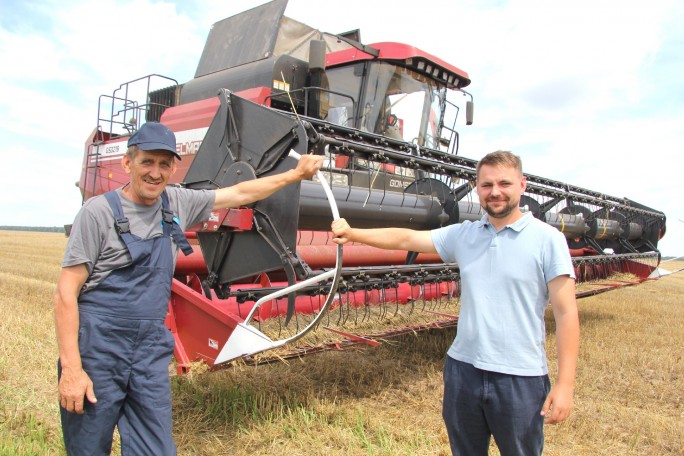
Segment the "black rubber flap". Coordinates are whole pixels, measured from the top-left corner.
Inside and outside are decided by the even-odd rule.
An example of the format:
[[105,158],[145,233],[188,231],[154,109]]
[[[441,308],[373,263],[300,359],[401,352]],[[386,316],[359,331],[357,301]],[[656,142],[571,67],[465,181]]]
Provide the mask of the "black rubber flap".
[[[290,149],[305,153],[307,146],[307,137],[303,126],[294,118],[248,101],[226,91],[220,91],[221,104],[200,148],[185,176],[185,187],[193,189],[213,189],[231,186],[242,181],[281,173],[297,166],[296,159],[288,157]],[[282,269],[296,251],[296,238],[299,213],[300,183],[289,185],[267,198],[251,205],[255,213],[255,228],[248,232],[233,232],[227,231],[198,233],[198,237],[209,272],[217,278],[220,285],[263,272]],[[295,264],[291,265],[298,274],[302,271]]]
[[271,56],[275,45],[281,20],[287,4],[287,0],[275,0],[265,4],[215,23],[210,32],[195,74],[195,78],[236,66],[255,61]]

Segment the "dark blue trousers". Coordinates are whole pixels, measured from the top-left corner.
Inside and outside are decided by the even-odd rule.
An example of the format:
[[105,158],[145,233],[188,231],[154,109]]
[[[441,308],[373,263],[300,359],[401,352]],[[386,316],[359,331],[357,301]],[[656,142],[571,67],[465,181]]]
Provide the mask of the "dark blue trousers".
[[79,344],[83,367],[93,381],[97,404],[92,404],[85,399],[83,416],[60,409],[65,446],[69,455],[97,456],[111,454],[113,430],[117,425],[121,439],[121,451],[123,455],[176,455],[176,450],[171,433],[172,425],[170,382],[168,368],[173,353],[174,339],[162,321],[118,318],[80,312]]
[[526,377],[485,371],[447,356],[444,371],[444,385],[443,416],[446,426],[453,455],[464,456],[487,456],[492,434],[502,456],[528,456],[541,455],[543,448],[543,418],[540,413],[550,389],[549,375]]

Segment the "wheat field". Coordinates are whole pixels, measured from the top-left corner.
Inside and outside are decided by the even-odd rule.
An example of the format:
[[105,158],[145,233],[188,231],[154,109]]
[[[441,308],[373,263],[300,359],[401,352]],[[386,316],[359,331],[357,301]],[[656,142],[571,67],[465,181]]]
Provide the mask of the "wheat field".
[[[173,376],[174,432],[180,455],[448,455],[450,450],[440,416],[443,356],[454,335],[454,329],[403,337],[366,350],[324,353],[297,360],[255,367],[243,366],[211,373],[198,363],[188,376]],[[580,300],[581,344],[573,415],[564,423],[546,428],[545,455],[684,455],[684,272]],[[0,455],[63,455],[56,390],[56,349],[52,312],[52,296],[66,240],[62,234],[0,231],[0,309]],[[547,346],[552,374],[555,370],[554,320],[547,313]],[[668,269],[682,268],[683,262],[665,264]],[[493,442],[490,454],[499,454]]]

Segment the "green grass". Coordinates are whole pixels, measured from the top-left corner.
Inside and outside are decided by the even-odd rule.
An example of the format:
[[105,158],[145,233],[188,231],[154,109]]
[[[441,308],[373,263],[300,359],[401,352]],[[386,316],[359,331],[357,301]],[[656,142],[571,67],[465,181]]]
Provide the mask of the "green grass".
[[7,456],[28,456],[59,455],[66,454],[63,448],[61,437],[53,426],[44,422],[33,413],[29,411],[5,407],[0,413],[0,455]]

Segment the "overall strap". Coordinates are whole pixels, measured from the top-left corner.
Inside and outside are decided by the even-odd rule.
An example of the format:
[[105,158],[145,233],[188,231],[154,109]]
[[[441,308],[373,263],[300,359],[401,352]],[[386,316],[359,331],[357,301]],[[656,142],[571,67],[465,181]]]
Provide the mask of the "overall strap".
[[130,231],[130,227],[129,220],[124,216],[123,211],[119,197],[116,191],[114,190],[105,193],[104,195],[110,206],[113,212],[115,220],[115,228],[117,232],[126,245],[127,245],[136,240]]
[[180,222],[177,216],[170,210],[170,206],[168,196],[165,190],[161,193],[162,203],[162,227],[165,235],[169,235],[174,241],[185,255],[190,255],[193,251],[184,233],[179,224]]

